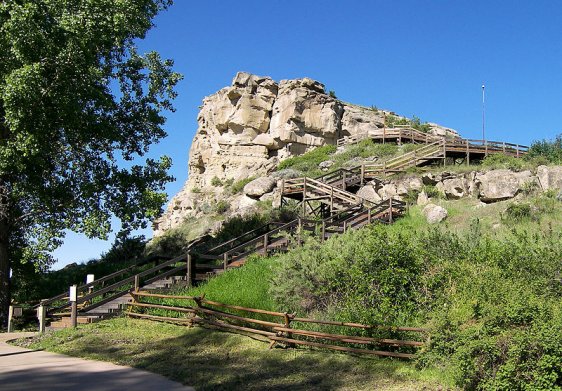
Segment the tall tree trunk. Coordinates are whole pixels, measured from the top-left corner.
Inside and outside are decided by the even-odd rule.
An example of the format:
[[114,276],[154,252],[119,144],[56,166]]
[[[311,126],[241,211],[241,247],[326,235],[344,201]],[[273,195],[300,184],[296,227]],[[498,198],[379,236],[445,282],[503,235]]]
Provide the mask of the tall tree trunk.
[[0,328],[4,328],[7,327],[9,304],[10,306],[10,278],[9,274],[10,270],[9,247],[9,225],[7,219],[3,218],[0,218]]

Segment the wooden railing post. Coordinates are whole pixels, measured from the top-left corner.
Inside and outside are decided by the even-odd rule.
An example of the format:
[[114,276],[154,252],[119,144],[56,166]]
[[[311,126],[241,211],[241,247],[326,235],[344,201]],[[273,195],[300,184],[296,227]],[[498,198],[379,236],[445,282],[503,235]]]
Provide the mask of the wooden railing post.
[[383,122],[383,144],[385,144],[386,132],[386,114],[387,113],[383,112],[384,121]]
[[519,158],[519,152],[520,146],[518,145],[516,145],[516,157]]
[[506,151],[506,147],[505,142],[502,142],[502,150],[504,154]]
[[346,173],[347,172],[343,171],[342,176],[342,186],[343,190],[346,190]]
[[370,225],[372,218],[372,212],[370,208],[368,210],[368,222]]
[[134,277],[134,291],[137,292],[139,291],[140,287],[140,277],[137,273]]
[[302,221],[300,217],[298,219],[298,236],[297,241],[298,239],[298,245],[300,246],[302,242],[301,238],[302,230]]
[[187,269],[187,273],[186,277],[187,281],[187,286],[192,286],[194,281],[193,268],[193,258],[190,252],[188,252],[186,257]]
[[466,140],[466,164],[469,165],[470,159],[470,155],[469,144],[468,140]]
[[264,234],[264,238],[263,245],[264,249],[263,250],[263,255],[266,256],[267,256],[268,252],[269,236],[266,232],[266,234]]
[[41,303],[37,309],[37,316],[39,324],[39,333],[44,333],[45,331],[46,325],[46,321],[47,307],[41,301]]
[[306,202],[307,184],[307,179],[308,178],[304,177],[303,184],[303,191],[302,210],[302,216],[305,216],[306,214]]
[[392,197],[390,197],[389,200],[389,223],[393,223],[393,212]]
[[326,225],[325,221],[322,221],[321,236],[321,242],[325,241],[325,233]]
[[333,211],[333,192],[334,188],[332,187],[331,186],[330,193],[330,213],[334,212]]
[[361,186],[363,186],[365,181],[365,166],[364,162],[361,166]]
[[224,271],[226,271],[228,266],[228,262],[229,254],[228,252],[225,252],[223,256],[223,267]]

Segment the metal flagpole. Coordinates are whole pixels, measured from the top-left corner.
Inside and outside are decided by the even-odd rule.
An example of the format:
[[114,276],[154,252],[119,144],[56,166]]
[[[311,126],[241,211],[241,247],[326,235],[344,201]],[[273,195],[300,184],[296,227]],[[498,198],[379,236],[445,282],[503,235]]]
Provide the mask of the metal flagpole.
[[485,138],[485,86],[486,85],[482,84],[482,139],[483,141],[487,140]]

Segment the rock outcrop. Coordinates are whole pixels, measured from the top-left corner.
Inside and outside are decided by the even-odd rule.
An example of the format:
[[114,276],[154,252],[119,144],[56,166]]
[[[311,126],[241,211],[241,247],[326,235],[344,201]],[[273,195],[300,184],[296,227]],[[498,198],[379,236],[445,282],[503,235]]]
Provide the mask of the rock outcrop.
[[539,166],[537,169],[537,175],[539,183],[543,191],[552,190],[558,191],[562,191],[562,166],[555,166],[551,167],[547,166]]
[[448,215],[447,210],[441,206],[430,203],[426,205],[422,211],[426,219],[429,224],[435,224],[440,222],[444,220]]
[[[154,222],[154,235],[158,236],[168,229],[178,226],[187,218],[201,215],[212,208],[213,204],[223,200],[230,204],[230,213],[244,213],[250,210],[258,199],[275,199],[275,194],[269,191],[260,195],[253,191],[231,194],[227,186],[217,184],[235,182],[251,177],[266,176],[285,158],[301,154],[315,147],[335,143],[340,138],[361,133],[382,131],[385,114],[392,113],[345,103],[327,94],[322,83],[306,78],[276,82],[270,78],[239,72],[233,80],[232,84],[205,98],[197,119],[198,128],[190,148],[188,167],[188,179],[183,188],[170,202],[163,216]],[[431,125],[434,133],[455,132],[437,125]]]

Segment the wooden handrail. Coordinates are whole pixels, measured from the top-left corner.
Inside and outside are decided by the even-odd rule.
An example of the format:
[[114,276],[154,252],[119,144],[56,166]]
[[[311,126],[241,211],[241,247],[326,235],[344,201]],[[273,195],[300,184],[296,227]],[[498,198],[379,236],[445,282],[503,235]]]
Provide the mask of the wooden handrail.
[[[169,257],[161,256],[156,256],[149,257],[134,265],[132,265],[114,272],[87,284],[79,285],[77,288],[77,293],[84,291],[89,288],[97,285],[124,274],[131,271],[136,268],[144,265],[158,259],[169,260]],[[68,296],[68,291],[67,291],[60,294],[50,298],[41,300],[40,305],[47,305],[52,303],[55,301],[63,299]]]

